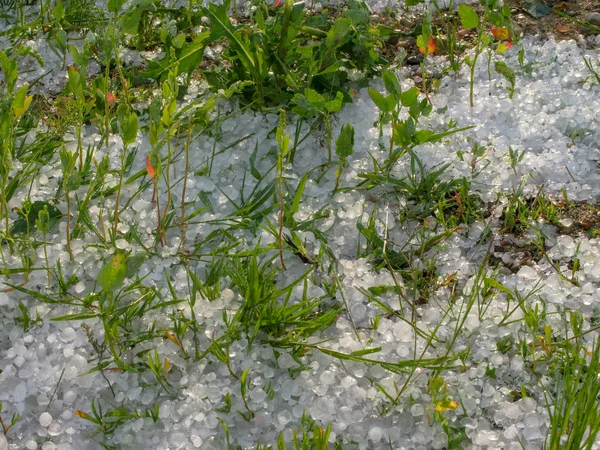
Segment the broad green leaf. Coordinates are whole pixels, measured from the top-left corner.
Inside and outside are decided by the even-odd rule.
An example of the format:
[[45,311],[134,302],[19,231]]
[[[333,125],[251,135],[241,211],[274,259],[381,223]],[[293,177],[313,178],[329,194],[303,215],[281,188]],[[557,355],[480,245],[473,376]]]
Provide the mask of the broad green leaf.
[[58,0],[53,10],[53,15],[57,22],[61,22],[65,15],[65,12],[63,4],[61,0]]
[[119,12],[124,1],[122,0],[108,0],[107,7],[109,12],[115,13],[115,14]]
[[127,257],[125,251],[118,249],[108,262],[102,268],[98,274],[97,280],[104,292],[108,292],[112,291],[120,287],[124,281],[127,271]]
[[343,101],[344,97],[342,93],[338,91],[336,94],[336,97],[332,100],[325,102],[325,107],[327,111],[327,112],[332,113],[338,112],[342,109],[343,105]]
[[117,115],[119,123],[119,129],[121,137],[125,146],[130,144],[135,141],[137,136],[138,126],[138,120],[137,116],[134,112],[130,112],[129,108],[126,104],[122,103],[117,110]]
[[320,109],[323,105],[325,102],[325,98],[322,96],[317,92],[312,89],[308,88],[307,87],[304,91],[304,96],[310,105],[314,106]]
[[125,13],[121,15],[120,20],[120,29],[123,33],[128,34],[137,34],[140,20],[142,15],[143,9],[138,6],[139,5],[135,5],[127,9]]
[[39,211],[37,219],[35,220],[35,224],[38,229],[45,235],[49,230],[49,226],[50,218],[47,205],[44,205],[43,209]]
[[181,33],[174,38],[173,37],[172,43],[175,48],[178,49],[182,48],[182,47],[185,42],[186,38],[186,34],[185,33]]
[[382,75],[382,79],[387,92],[395,98],[397,102],[400,102],[402,93],[401,85],[397,75],[389,70],[385,70]]
[[434,132],[430,130],[420,130],[415,133],[415,140],[417,144],[422,144],[430,141],[431,138],[434,134]]
[[409,117],[407,120],[399,122],[394,126],[393,131],[393,140],[394,144],[404,146],[409,145],[412,141],[415,134],[415,124],[413,119]]
[[14,118],[17,119],[26,112],[32,102],[33,96],[27,96],[28,85],[23,85],[16,93],[11,105],[13,110]]
[[464,4],[460,4],[458,9],[460,21],[463,28],[468,29],[476,28],[479,24],[479,17],[475,11],[471,7]]
[[126,143],[129,144],[135,141],[137,135],[138,127],[138,118],[136,113],[132,112],[128,119],[128,123],[126,132],[124,136],[123,136]]
[[329,31],[327,35],[326,43],[328,47],[339,47],[343,42],[350,30],[352,24],[350,20],[346,18],[338,18],[334,24],[334,25]]
[[402,93],[401,98],[401,102],[403,106],[408,107],[409,107],[414,104],[417,100],[418,96],[420,92],[418,88],[414,87]]
[[387,114],[393,112],[396,106],[396,102],[391,94],[384,98],[382,93],[372,88],[369,88],[369,95],[375,104],[379,109],[382,113]]
[[391,109],[389,107],[389,103],[383,95],[378,91],[372,88],[369,88],[368,91],[371,98],[375,104],[382,113],[389,113],[393,111],[393,105]]
[[203,59],[204,51],[207,43],[210,37],[210,32],[205,32],[196,36],[192,42],[183,44],[179,53],[178,51],[178,73],[191,73],[199,66]]
[[344,160],[350,156],[354,153],[354,129],[351,124],[347,124],[342,127],[341,132],[336,141],[336,154],[340,160]]

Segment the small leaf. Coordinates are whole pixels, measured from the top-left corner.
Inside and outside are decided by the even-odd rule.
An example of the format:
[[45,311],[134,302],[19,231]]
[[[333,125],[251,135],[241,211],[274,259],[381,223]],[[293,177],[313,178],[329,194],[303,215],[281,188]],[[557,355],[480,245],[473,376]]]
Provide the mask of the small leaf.
[[304,96],[310,105],[320,108],[324,103],[326,99],[317,92],[312,89],[308,88],[307,87],[304,91]]
[[510,36],[510,33],[507,27],[497,27],[491,29],[491,32],[495,39],[503,41],[508,40]]
[[344,160],[350,156],[354,153],[354,129],[351,124],[347,124],[342,127],[341,132],[336,141],[336,153],[340,160]]
[[401,99],[402,105],[406,107],[410,107],[412,105],[417,101],[418,96],[420,92],[418,88],[414,87],[402,93]]
[[506,52],[507,50],[511,48],[512,44],[512,42],[508,41],[504,42],[499,42],[496,51],[501,54]]
[[255,147],[249,159],[250,165],[250,170],[251,174],[255,179],[260,181],[262,178],[262,176],[256,167],[255,163],[257,155],[258,149],[258,139],[255,146]]
[[77,416],[81,418],[95,423],[97,421],[85,412],[81,410],[77,410],[73,413]]
[[401,97],[402,92],[401,85],[397,75],[393,72],[389,70],[385,70],[382,75],[382,79],[387,92],[393,96],[399,102]]
[[371,98],[375,104],[382,113],[389,113],[393,111],[394,104],[393,100],[390,109],[390,104],[383,95],[378,91],[372,88],[369,88],[368,91]]
[[418,47],[420,52],[425,55],[433,54],[435,51],[435,42],[434,37],[430,36],[426,44],[425,41],[425,35],[421,35],[417,37],[417,45]]
[[15,119],[16,119],[23,115],[30,105],[33,99],[33,96],[26,96],[27,91],[29,86],[23,85],[17,92],[14,99],[12,103],[12,107]]
[[479,23],[479,17],[475,11],[470,7],[464,4],[460,4],[458,9],[460,21],[463,28],[468,29],[476,28]]
[[156,168],[152,165],[151,160],[151,156],[149,153],[146,158],[146,170],[148,174],[148,176],[152,179],[154,179],[156,175]]
[[328,112],[331,113],[339,112],[342,109],[343,105],[343,101],[344,97],[342,93],[338,91],[336,94],[336,97],[332,100],[325,102],[325,107]]
[[53,11],[53,15],[57,22],[59,22],[64,18],[65,14],[65,12],[64,7],[62,1],[59,0],[56,4],[54,9]]
[[108,262],[102,268],[98,274],[97,280],[101,287],[106,292],[113,291],[121,286],[126,276],[127,266],[127,258],[126,253],[122,250],[117,250]]
[[175,336],[167,330],[164,330],[165,336],[172,342],[178,346],[180,345],[179,342]]
[[459,403],[453,400],[449,399],[445,399],[438,401],[436,405],[435,410],[439,412],[443,412],[452,410],[456,410],[459,406]]
[[123,0],[108,0],[107,7],[109,12],[118,13],[120,10],[123,3]]
[[174,38],[173,37],[172,43],[174,48],[179,49],[183,46],[186,40],[186,35],[185,33],[181,33]]

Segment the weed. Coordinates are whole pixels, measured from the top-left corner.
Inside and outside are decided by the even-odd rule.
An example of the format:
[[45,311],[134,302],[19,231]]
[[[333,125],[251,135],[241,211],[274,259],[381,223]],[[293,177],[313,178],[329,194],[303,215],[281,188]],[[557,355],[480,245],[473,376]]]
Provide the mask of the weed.
[[[2,418],[2,416],[0,416],[0,424],[2,427],[3,434],[6,435],[13,426],[18,422],[20,418],[20,414],[16,413],[14,413],[11,418],[10,422],[5,422]],[[0,415],[3,411],[3,407],[1,401],[0,404]]]

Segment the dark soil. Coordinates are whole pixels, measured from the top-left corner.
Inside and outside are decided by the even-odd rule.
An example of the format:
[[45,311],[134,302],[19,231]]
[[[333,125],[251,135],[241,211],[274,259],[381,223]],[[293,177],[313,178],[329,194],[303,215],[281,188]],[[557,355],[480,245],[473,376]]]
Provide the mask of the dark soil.
[[600,12],[600,0],[534,0],[545,4],[551,8],[551,13],[545,16],[535,19],[524,10],[524,4],[528,0],[505,0],[511,8],[513,21],[520,29],[528,34],[539,35],[545,38],[553,37],[557,40],[577,39],[582,34],[593,34],[596,32],[592,28],[582,27],[570,19],[559,14],[561,12],[570,16],[579,22],[583,22],[586,14],[593,12]]

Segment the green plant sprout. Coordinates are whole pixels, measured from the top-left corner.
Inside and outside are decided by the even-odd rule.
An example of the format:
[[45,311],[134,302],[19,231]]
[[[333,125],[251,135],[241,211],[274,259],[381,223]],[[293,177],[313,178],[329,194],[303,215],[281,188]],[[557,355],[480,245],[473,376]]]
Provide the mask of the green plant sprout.
[[[18,422],[20,418],[20,414],[16,413],[14,413],[11,418],[10,422],[5,422],[2,418],[2,416],[0,416],[0,424],[2,428],[3,434],[6,435],[13,426]],[[1,401],[0,404],[0,415],[3,411],[3,406]]]

